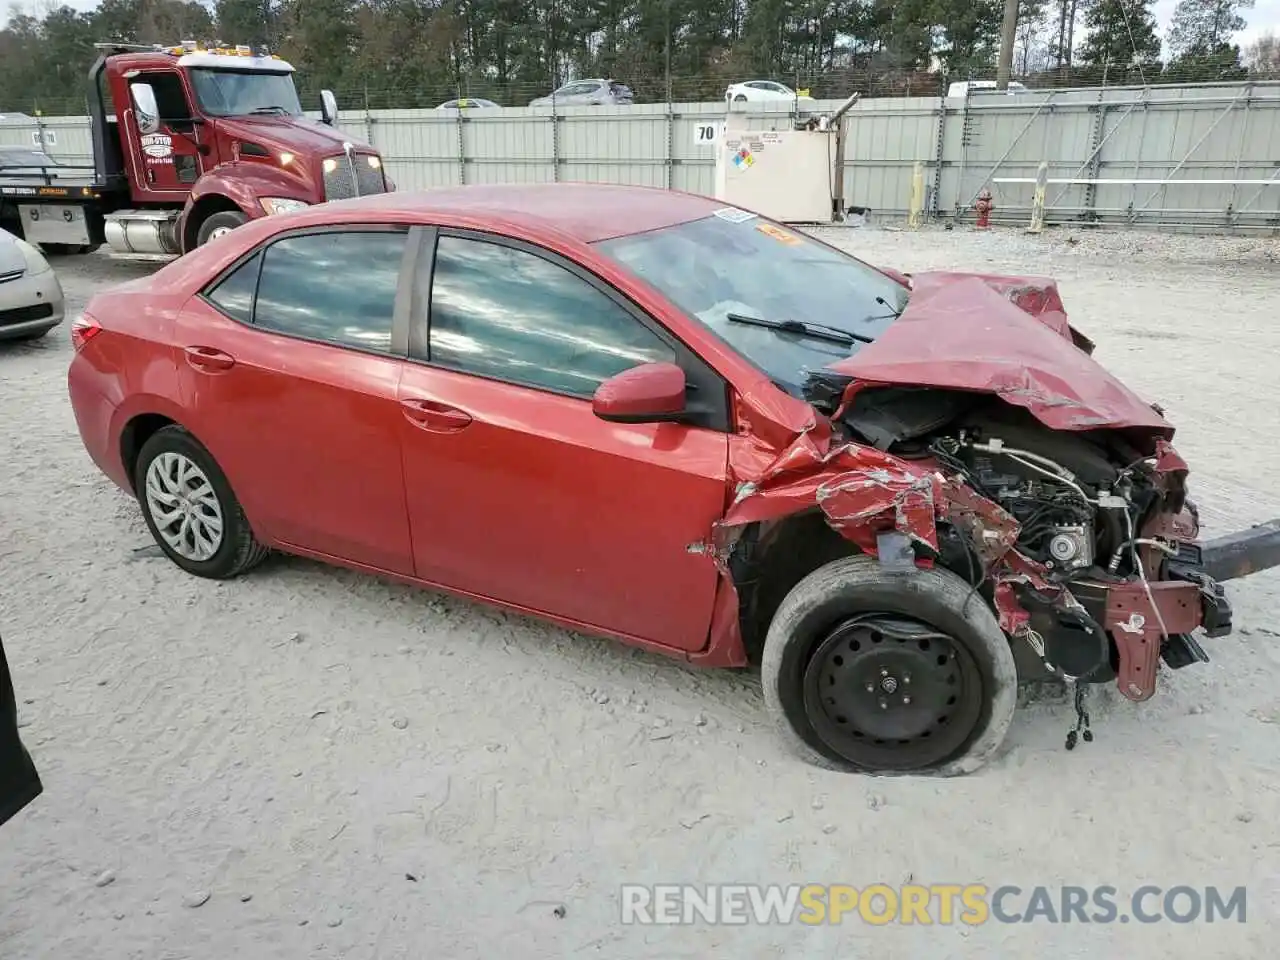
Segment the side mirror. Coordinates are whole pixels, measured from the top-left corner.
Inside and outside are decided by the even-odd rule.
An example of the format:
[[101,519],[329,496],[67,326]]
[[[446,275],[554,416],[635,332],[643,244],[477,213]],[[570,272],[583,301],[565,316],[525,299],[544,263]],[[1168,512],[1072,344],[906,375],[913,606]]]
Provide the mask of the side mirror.
[[680,420],[684,415],[686,406],[686,380],[684,372],[675,364],[668,362],[654,362],[640,365],[621,372],[600,384],[593,397],[593,413],[603,420],[622,423],[642,423]]
[[331,90],[325,89],[320,92],[321,102],[321,118],[323,123],[332,126],[336,123],[338,116],[338,109],[335,96]]
[[154,90],[149,83],[130,83],[130,93],[138,126],[142,134],[147,135],[155,133],[160,129],[160,120],[157,102]]

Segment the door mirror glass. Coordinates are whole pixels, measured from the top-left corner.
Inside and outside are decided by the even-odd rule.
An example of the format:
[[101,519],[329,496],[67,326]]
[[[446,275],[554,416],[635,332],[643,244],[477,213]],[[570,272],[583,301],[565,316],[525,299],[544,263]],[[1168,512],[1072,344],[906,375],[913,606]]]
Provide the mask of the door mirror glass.
[[145,135],[157,132],[160,127],[160,119],[156,96],[153,87],[147,83],[138,82],[130,84],[130,93],[134,108],[137,124],[141,133]]
[[602,382],[593,395],[593,412],[598,417],[611,422],[636,423],[680,420],[685,412],[686,377],[682,369],[671,362],[653,362],[630,368]]
[[335,96],[331,90],[325,89],[320,93],[321,101],[321,114],[322,122],[331,126],[335,125],[338,117],[338,109]]

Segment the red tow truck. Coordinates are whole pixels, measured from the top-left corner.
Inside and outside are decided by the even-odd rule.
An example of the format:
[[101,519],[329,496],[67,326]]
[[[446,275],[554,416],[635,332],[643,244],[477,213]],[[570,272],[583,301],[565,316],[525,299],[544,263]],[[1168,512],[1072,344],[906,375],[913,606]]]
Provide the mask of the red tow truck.
[[87,253],[104,244],[119,254],[179,255],[254,218],[293,211],[320,202],[394,190],[377,150],[336,130],[337,104],[331,91],[321,91],[321,122],[305,118],[292,77],[295,68],[277,56],[245,46],[217,47],[187,41],[175,46],[96,44],[100,54],[88,74],[93,166],[5,166],[0,158],[0,226],[52,253]]

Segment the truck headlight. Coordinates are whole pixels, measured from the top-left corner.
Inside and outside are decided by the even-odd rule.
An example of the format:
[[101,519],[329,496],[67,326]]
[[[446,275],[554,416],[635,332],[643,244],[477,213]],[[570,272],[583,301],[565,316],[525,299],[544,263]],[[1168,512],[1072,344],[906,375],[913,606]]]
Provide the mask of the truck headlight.
[[292,213],[306,209],[309,205],[307,202],[290,198],[261,198],[260,202],[265,212],[269,215]]
[[338,166],[336,158],[328,158],[323,161],[323,169],[326,174],[335,172]]
[[282,166],[288,166],[292,164],[296,156],[292,152],[282,151],[279,155],[279,160]]
[[381,168],[382,165],[381,160],[377,155],[368,155],[367,159],[370,167],[376,170]]

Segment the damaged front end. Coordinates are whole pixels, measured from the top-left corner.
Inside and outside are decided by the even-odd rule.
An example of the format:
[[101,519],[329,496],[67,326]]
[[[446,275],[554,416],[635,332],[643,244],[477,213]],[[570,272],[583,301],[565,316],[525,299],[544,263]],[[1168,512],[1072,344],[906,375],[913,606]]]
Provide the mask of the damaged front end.
[[737,497],[703,549],[721,569],[724,598],[713,633],[734,634],[741,618],[741,594],[759,591],[741,560],[771,529],[815,507],[828,527],[884,565],[909,568],[945,567],[968,581],[1012,640],[1025,642],[1050,673],[1070,682],[1115,682],[1123,696],[1139,702],[1156,691],[1159,661],[1174,669],[1209,659],[1194,634],[1221,637],[1231,632],[1232,608],[1214,574],[1235,576],[1280,563],[1280,526],[1230,538],[1220,545],[1200,545],[1198,515],[1186,491],[1187,465],[1171,445],[1172,426],[1092,360],[1092,344],[1069,326],[1055,291],[1031,281],[946,274],[920,280],[900,323],[856,356],[810,377],[809,400],[821,415],[793,435],[780,454],[765,463],[749,454],[739,457]]

